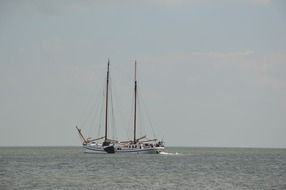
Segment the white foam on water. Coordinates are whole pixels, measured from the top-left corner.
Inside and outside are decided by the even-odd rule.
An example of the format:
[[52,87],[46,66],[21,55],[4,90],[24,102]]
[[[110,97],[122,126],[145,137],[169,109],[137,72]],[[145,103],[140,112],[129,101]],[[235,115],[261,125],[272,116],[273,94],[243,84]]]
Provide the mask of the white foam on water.
[[160,154],[165,155],[179,155],[181,154],[177,152],[175,153],[164,152],[160,152]]

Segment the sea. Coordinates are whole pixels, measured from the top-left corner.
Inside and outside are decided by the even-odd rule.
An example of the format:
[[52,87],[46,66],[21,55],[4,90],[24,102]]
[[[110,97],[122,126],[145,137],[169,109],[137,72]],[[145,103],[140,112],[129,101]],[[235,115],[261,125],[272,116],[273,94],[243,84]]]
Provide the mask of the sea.
[[192,189],[196,190],[205,189],[230,190],[234,189],[281,190],[286,190],[286,149],[266,149],[244,148],[202,148],[180,147],[168,147],[162,154],[150,155],[107,154],[103,155],[95,154],[85,154],[81,147],[0,147],[0,190],[12,190],[16,189],[27,190],[75,190],[79,189],[110,190],[123,190],[127,189],[137,190],[161,190],[178,189],[187,190]]

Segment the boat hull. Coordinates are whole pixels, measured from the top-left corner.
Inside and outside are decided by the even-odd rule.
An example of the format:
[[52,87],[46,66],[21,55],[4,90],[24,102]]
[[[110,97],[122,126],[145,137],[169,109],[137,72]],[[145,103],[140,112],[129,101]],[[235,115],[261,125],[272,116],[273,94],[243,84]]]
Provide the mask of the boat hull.
[[112,152],[106,151],[106,147],[97,147],[87,146],[83,146],[84,150],[85,153],[94,154],[113,154],[111,153],[120,154],[158,154],[163,151],[164,151],[164,147],[157,147],[141,149],[133,149],[129,148],[123,149],[117,150],[119,149],[114,149],[114,152]]

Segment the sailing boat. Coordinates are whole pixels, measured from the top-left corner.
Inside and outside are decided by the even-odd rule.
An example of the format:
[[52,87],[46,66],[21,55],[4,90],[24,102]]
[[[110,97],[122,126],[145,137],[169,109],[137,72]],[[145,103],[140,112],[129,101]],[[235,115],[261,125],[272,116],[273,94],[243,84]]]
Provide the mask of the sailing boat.
[[[104,153],[102,154],[109,153],[135,153],[139,154],[143,153],[148,154],[158,154],[164,150],[164,145],[163,141],[159,141],[156,139],[149,139],[145,136],[138,138],[136,137],[137,121],[137,103],[138,99],[137,90],[138,86],[137,81],[137,64],[135,60],[134,89],[134,109],[133,136],[132,140],[123,141],[113,140],[108,138],[108,104],[109,82],[109,69],[110,63],[108,59],[107,70],[106,88],[105,107],[105,135],[106,136],[91,140],[84,137],[80,129],[76,125],[76,128],[83,142],[82,144],[84,149],[85,149],[85,153]],[[99,141],[103,139],[103,143]]]

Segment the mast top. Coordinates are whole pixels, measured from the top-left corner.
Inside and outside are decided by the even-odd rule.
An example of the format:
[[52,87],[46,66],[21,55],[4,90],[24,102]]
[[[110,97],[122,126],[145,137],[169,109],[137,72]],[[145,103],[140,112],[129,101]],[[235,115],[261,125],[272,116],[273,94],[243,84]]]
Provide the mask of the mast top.
[[134,78],[136,82],[137,80],[137,63],[135,59],[135,67]]

